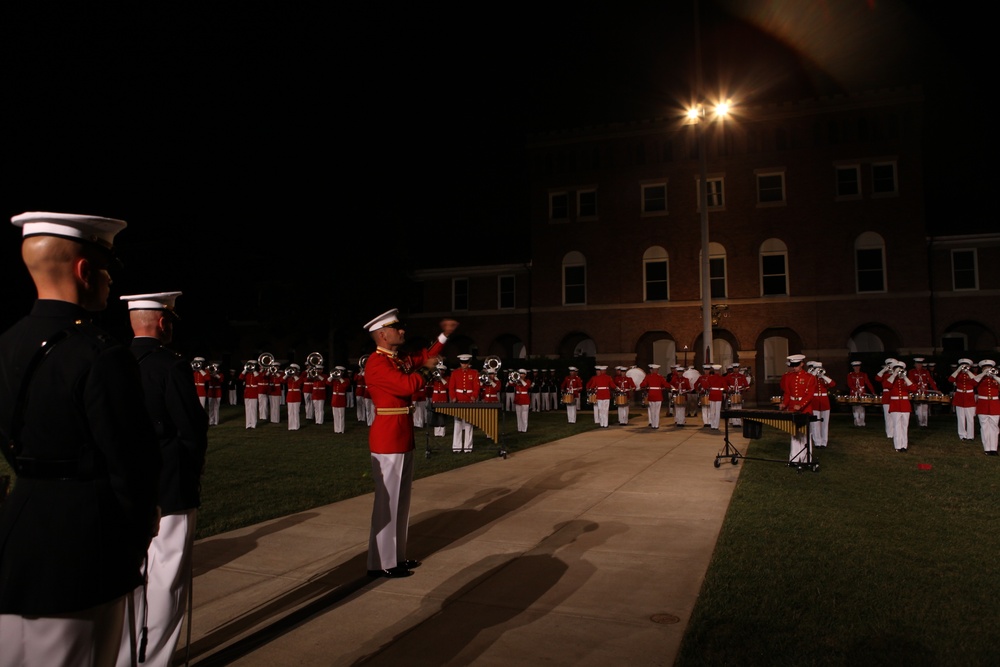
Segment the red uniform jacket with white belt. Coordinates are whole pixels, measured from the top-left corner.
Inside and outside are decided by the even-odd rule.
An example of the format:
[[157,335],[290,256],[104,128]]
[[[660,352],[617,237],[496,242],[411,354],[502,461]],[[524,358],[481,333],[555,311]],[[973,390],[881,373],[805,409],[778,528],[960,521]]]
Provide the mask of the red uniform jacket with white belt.
[[[910,394],[917,392],[917,386],[914,384],[907,384],[902,376],[895,377],[895,380],[891,380],[891,375],[887,374],[881,381],[884,389],[888,391],[889,412],[912,412],[910,400]],[[883,398],[883,403],[886,399],[884,393]]]
[[813,410],[813,399],[816,389],[817,378],[802,368],[802,370],[786,372],[781,378],[781,386],[783,393],[781,407],[790,411],[811,414]]
[[522,377],[519,381],[509,383],[509,385],[513,385],[515,390],[514,401],[514,405],[530,405],[530,398],[531,380]]
[[302,398],[303,378],[300,376],[290,375],[285,379],[286,393],[286,403],[302,403]]
[[198,398],[199,397],[207,397],[207,385],[209,377],[209,373],[204,370],[197,370],[193,372],[193,379]]
[[710,401],[722,401],[728,385],[726,378],[713,373],[709,373],[700,377],[696,384],[695,389],[707,391]]
[[477,402],[480,394],[480,388],[479,373],[471,368],[458,368],[450,374],[448,387],[449,397],[452,402],[459,402],[464,403]]
[[247,372],[245,371],[239,375],[239,379],[244,382],[244,399],[257,399],[259,394],[258,387],[258,378],[259,374],[256,371],[252,372]]
[[347,404],[347,390],[351,382],[345,378],[341,377],[342,378],[332,379],[329,384],[330,390],[330,405],[334,408],[346,408]]
[[826,411],[831,410],[831,405],[829,397],[829,388],[833,388],[836,384],[831,378],[828,382],[821,378],[817,378],[817,387],[814,396],[814,400],[813,407],[814,411]]
[[413,355],[407,360],[389,351],[379,348],[368,357],[365,366],[365,386],[375,408],[375,415],[369,433],[369,447],[373,454],[396,454],[410,452],[415,448],[412,418],[410,408],[413,394],[426,383],[425,376],[409,370],[422,366],[428,357],[437,356],[443,347],[442,334],[429,349]]
[[980,380],[976,388],[976,415],[1000,415],[1000,382],[994,377],[983,375]]
[[596,389],[596,400],[611,400],[611,391],[615,386],[612,378],[605,374],[597,374],[590,378],[586,385],[587,391]]
[[648,402],[662,402],[663,398],[664,390],[670,390],[672,387],[665,377],[654,371],[646,375],[640,383],[640,389],[648,389],[647,398]]
[[862,371],[855,371],[848,374],[847,383],[851,396],[857,397],[867,394],[875,395],[875,391],[866,373]]
[[958,370],[949,377],[953,382],[955,386],[955,391],[952,400],[952,405],[956,407],[969,408],[976,407],[975,390],[976,382],[972,373],[966,369]]

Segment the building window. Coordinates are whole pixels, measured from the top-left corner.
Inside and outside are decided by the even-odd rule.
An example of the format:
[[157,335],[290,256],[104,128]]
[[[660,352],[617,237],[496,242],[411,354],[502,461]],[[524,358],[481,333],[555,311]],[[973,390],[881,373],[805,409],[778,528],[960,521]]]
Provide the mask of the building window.
[[464,311],[469,309],[469,281],[465,278],[455,278],[452,282],[452,306],[453,310],[459,310]]
[[656,246],[648,249],[644,254],[643,259],[644,281],[644,301],[665,301],[669,300],[668,261],[668,255],[664,248]]
[[953,290],[975,290],[979,289],[978,282],[977,253],[975,249],[966,249],[962,250],[952,250],[951,256],[952,264]]
[[785,296],[789,294],[788,287],[787,264],[787,249],[784,243],[778,239],[771,238],[763,243],[760,250],[760,280],[762,296]]
[[859,197],[861,193],[860,184],[860,170],[858,165],[851,165],[847,166],[840,166],[835,168],[836,178],[836,198],[855,198]]
[[549,193],[549,215],[550,221],[568,221],[569,215],[569,205],[568,194],[565,192]]
[[586,303],[586,267],[585,260],[582,254],[578,252],[571,252],[566,255],[563,261],[563,305],[581,305]]
[[498,281],[498,305],[499,309],[511,309],[515,308],[515,276],[499,276]]
[[[718,210],[724,208],[725,204],[724,187],[724,177],[711,177],[706,180],[707,186],[707,201],[709,210]],[[700,185],[700,179],[696,179],[696,184],[699,189],[698,195],[698,210],[700,211],[701,200]]]
[[578,217],[582,219],[589,218],[597,218],[597,190],[582,190],[577,193],[577,205]]
[[714,242],[710,242],[709,247],[709,270],[710,292],[712,298],[727,298],[726,256],[725,248],[721,244]]
[[872,196],[889,196],[897,194],[896,166],[895,162],[872,163]]
[[885,262],[884,243],[880,235],[870,232],[860,235],[855,244],[857,279],[857,292],[886,292]]
[[667,196],[666,183],[657,183],[653,184],[645,184],[641,186],[642,200],[642,213],[645,215],[664,215],[667,211]]
[[784,173],[782,170],[777,172],[763,172],[757,173],[757,187],[758,205],[772,205],[785,203],[785,196]]

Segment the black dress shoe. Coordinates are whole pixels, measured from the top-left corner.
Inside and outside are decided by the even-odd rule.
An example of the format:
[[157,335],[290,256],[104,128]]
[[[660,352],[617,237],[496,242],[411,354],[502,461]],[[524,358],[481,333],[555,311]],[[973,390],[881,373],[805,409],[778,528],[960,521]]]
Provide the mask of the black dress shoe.
[[378,570],[367,570],[367,576],[375,578],[383,577],[388,578],[399,578],[411,576],[413,573],[404,567],[397,567],[394,568]]
[[421,562],[417,560],[407,559],[408,560],[401,561],[397,563],[397,568],[400,568],[409,570],[414,569],[420,566]]

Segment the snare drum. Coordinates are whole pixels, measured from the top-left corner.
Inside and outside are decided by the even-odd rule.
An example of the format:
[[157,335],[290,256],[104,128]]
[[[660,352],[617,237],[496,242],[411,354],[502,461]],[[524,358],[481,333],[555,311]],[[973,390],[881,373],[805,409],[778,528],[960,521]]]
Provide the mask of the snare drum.
[[617,394],[615,397],[615,404],[618,406],[627,406],[629,403],[627,394]]
[[710,404],[710,400],[708,395],[703,395],[705,396],[701,396],[699,401],[701,406],[709,406]]
[[772,396],[771,399],[771,403],[774,405],[780,405],[782,401],[782,397],[780,396]]
[[565,392],[562,397],[562,403],[567,405],[571,404],[575,404],[576,401],[574,392],[570,391],[571,392]]
[[686,406],[687,402],[687,397],[683,394],[677,394],[674,398],[674,405],[679,406]]
[[730,405],[741,405],[743,401],[742,394],[738,393],[730,395]]

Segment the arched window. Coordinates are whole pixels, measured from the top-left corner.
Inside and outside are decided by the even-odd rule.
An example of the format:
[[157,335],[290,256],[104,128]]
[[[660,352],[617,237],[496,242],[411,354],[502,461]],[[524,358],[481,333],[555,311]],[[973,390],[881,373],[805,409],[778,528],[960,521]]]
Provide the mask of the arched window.
[[[710,242],[709,247],[709,275],[712,298],[726,298],[728,293],[727,288],[726,250],[721,244],[715,242]],[[701,277],[700,264],[699,266],[699,277]]]
[[857,292],[885,292],[887,283],[885,272],[885,245],[881,236],[873,232],[865,232],[858,237],[855,243]]
[[760,249],[760,283],[762,296],[785,296],[789,294],[787,268],[787,248],[783,241],[775,237],[762,242]]
[[584,257],[580,252],[573,251],[565,255],[562,263],[563,275],[563,305],[581,305],[586,304],[586,262]]
[[643,256],[644,294],[644,301],[669,301],[669,268],[667,251],[659,246],[654,246],[647,249]]
[[786,370],[787,366],[788,347],[788,339],[784,337],[770,337],[763,340],[764,364],[765,381],[778,381]]

